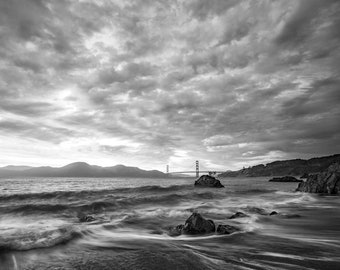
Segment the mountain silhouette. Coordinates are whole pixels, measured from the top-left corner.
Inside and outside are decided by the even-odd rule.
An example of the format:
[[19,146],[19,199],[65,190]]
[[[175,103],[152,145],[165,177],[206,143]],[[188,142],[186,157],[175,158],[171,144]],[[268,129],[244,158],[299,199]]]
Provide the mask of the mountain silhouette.
[[15,166],[11,165],[0,168],[0,178],[9,177],[76,177],[114,177],[157,178],[163,178],[168,175],[156,170],[143,170],[139,168],[135,167],[131,167],[122,165],[118,165],[109,167],[103,167],[95,165],[90,165],[84,162],[75,162],[59,168],[46,166],[42,167]]

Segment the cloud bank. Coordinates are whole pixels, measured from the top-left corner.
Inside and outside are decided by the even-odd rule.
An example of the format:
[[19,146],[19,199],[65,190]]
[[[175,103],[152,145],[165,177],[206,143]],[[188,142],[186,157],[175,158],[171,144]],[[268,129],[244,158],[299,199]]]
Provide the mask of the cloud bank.
[[60,165],[79,160],[101,165],[123,164],[163,170],[168,163],[173,170],[193,169],[195,159],[200,160],[203,168],[233,169],[278,159],[301,158],[338,153],[340,149],[340,75],[340,2],[331,0],[267,1],[198,0],[180,1],[80,1],[2,0],[0,4],[0,145],[1,153],[0,164]]

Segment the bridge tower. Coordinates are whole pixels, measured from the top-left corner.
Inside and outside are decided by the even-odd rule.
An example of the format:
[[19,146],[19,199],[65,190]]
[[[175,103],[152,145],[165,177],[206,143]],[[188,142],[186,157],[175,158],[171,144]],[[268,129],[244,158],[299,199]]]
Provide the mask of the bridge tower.
[[166,165],[166,172],[168,175],[169,171],[169,165]]
[[198,179],[199,175],[199,162],[200,161],[196,160],[196,176]]

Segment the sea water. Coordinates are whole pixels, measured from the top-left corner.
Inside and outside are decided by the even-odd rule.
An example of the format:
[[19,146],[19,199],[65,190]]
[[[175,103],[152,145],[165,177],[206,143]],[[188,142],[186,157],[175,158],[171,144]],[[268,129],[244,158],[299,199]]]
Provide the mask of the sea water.
[[[220,180],[225,188],[218,189],[194,187],[192,178],[176,179],[87,178],[33,178],[31,179],[0,179],[0,269],[178,269],[340,269],[340,197],[295,192],[298,183],[282,183],[268,182],[268,178],[225,178]],[[228,224],[239,228],[239,232],[228,235],[179,236],[171,237],[168,233],[169,227],[183,224],[194,211],[198,212],[205,218],[213,220],[216,225]],[[80,222],[78,217],[83,214],[91,215],[97,220],[87,223]],[[245,213],[247,217],[235,219],[228,218],[238,211]],[[279,215],[268,215],[275,210]]]

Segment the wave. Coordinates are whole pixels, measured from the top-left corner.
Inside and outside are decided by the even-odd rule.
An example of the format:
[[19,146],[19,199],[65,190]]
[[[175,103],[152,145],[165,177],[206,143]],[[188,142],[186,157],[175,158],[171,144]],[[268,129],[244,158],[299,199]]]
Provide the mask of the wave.
[[[295,196],[295,193],[292,197],[292,195],[280,202],[275,202],[275,205],[279,205],[296,204],[300,204],[298,205],[304,204],[308,204],[312,202],[316,202],[317,200],[313,194],[303,193],[297,193]],[[287,194],[283,194],[281,195],[285,195],[286,198],[287,196]]]
[[[125,197],[121,196],[96,196],[99,197],[103,197],[99,201],[98,198],[84,198],[82,201],[81,198],[77,198],[77,200],[66,203],[54,203],[54,201],[45,201],[33,203],[27,203],[19,205],[17,204],[4,206],[0,208],[1,212],[8,213],[22,213],[27,214],[41,212],[47,212],[54,213],[62,211],[86,211],[96,213],[108,210],[114,210],[130,208],[135,206],[148,204],[171,205],[175,205],[183,201],[188,201],[192,200],[197,201],[216,199],[221,198],[224,194],[218,194],[208,191],[203,192],[200,190],[196,192],[189,192],[167,193],[152,195],[154,194],[127,194]],[[153,190],[151,187],[147,190]]]
[[243,190],[239,190],[231,191],[232,193],[239,194],[255,194],[259,193],[260,194],[270,193],[274,193],[278,190],[270,189],[258,189],[254,188],[254,189]]
[[36,211],[49,212],[61,211],[65,210],[69,208],[69,206],[64,204],[27,204],[25,205],[17,206],[13,208],[7,208],[7,212],[17,213],[20,212],[28,213]]
[[10,237],[4,238],[0,237],[0,251],[21,251],[41,248],[45,248],[52,247],[57,245],[64,244],[74,239],[81,238],[82,236],[82,232],[78,231],[71,227],[63,227],[65,228],[60,228],[47,231],[39,232],[33,232],[18,234],[15,235],[15,237]]
[[93,195],[117,194],[134,193],[164,192],[168,192],[186,190],[195,188],[191,185],[173,185],[164,187],[156,185],[151,185],[149,186],[145,186],[129,188],[107,189],[94,190],[72,191],[58,191],[52,192],[32,193],[18,194],[4,195],[0,195],[0,201],[5,201],[7,202],[13,200],[19,200],[40,199],[64,199],[70,197],[74,197],[78,198],[81,197],[85,197]]

